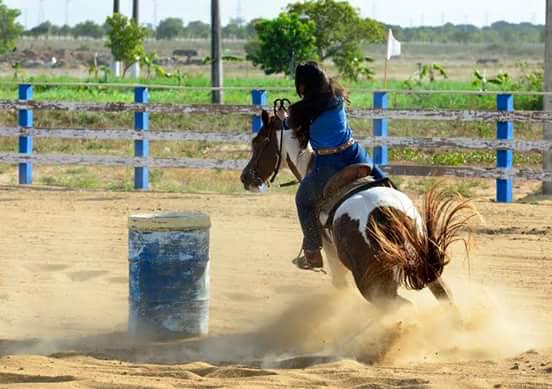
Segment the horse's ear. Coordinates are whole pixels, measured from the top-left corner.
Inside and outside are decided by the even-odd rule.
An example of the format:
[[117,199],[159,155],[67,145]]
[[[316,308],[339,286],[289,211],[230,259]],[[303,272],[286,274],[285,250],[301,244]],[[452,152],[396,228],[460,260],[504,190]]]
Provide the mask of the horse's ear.
[[262,110],[262,114],[261,115],[263,126],[266,128],[268,128],[269,123],[270,119],[269,113],[265,110]]

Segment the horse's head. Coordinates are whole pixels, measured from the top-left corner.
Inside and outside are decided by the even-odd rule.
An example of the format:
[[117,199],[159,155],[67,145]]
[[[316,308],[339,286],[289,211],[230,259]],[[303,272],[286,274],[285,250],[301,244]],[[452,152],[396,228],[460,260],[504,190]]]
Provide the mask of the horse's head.
[[282,123],[277,116],[269,114],[267,111],[263,110],[261,116],[263,125],[259,132],[252,140],[252,155],[249,162],[242,172],[240,179],[246,190],[257,191],[262,187],[277,170],[281,156],[277,133],[281,129]]

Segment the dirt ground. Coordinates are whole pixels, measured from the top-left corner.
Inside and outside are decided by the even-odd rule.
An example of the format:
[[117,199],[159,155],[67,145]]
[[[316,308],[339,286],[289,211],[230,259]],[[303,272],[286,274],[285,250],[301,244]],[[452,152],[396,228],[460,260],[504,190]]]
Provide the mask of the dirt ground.
[[[0,387],[130,388],[201,387],[276,387],[417,388],[431,387],[450,388],[552,388],[552,309],[552,200],[529,199],[510,205],[497,205],[485,196],[474,201],[484,220],[477,228],[470,262],[466,262],[461,247],[453,247],[453,263],[444,271],[457,297],[463,323],[454,322],[446,308],[438,305],[427,291],[401,293],[415,303],[385,318],[378,317],[353,289],[339,293],[331,287],[328,275],[297,270],[289,263],[299,249],[299,232],[291,194],[240,195],[78,192],[53,189],[0,186]],[[127,217],[130,213],[161,210],[201,210],[211,214],[211,261],[210,335],[206,338],[160,343],[150,343],[126,337],[128,285],[127,250]]]

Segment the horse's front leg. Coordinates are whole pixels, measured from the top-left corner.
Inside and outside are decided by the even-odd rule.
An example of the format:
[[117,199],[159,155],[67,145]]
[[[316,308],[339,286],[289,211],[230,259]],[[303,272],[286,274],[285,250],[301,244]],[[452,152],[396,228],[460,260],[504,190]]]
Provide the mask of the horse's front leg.
[[441,302],[445,301],[451,304],[454,304],[454,300],[453,295],[450,289],[445,281],[441,275],[434,282],[427,284],[427,286],[437,300]]
[[336,247],[332,241],[330,236],[327,231],[323,231],[322,234],[323,248],[328,266],[330,271],[331,278],[332,284],[336,289],[344,289],[348,287],[349,283],[347,279],[347,274],[349,270],[346,267],[339,258]]
[[459,309],[454,300],[453,295],[450,289],[445,281],[441,275],[433,282],[427,285],[430,290],[439,303],[448,305],[449,311],[452,315],[450,317],[452,321],[455,325],[463,325],[462,316]]

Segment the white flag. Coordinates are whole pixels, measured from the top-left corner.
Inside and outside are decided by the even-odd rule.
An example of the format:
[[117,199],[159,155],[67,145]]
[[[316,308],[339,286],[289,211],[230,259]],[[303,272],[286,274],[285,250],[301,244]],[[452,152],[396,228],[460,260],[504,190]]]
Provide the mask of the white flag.
[[393,34],[391,29],[389,29],[388,39],[387,46],[387,54],[386,59],[389,60],[394,56],[399,56],[401,53],[401,42],[400,42],[394,38]]

